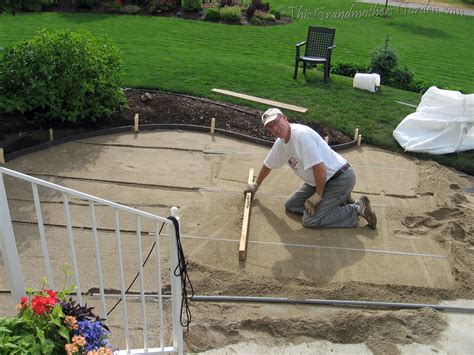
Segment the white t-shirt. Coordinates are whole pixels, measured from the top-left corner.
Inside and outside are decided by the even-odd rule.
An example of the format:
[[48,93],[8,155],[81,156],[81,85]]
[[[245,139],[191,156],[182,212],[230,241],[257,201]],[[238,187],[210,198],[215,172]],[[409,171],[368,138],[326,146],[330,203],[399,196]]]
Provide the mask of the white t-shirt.
[[309,127],[301,124],[291,124],[291,134],[289,142],[287,144],[284,139],[278,138],[270,151],[264,161],[264,165],[271,169],[281,168],[286,162],[291,167],[296,175],[300,177],[303,181],[312,186],[316,186],[312,167],[322,162],[325,164],[327,171],[326,181],[330,179],[338,169],[348,162],[342,156],[330,148],[328,144],[323,140],[319,134]]

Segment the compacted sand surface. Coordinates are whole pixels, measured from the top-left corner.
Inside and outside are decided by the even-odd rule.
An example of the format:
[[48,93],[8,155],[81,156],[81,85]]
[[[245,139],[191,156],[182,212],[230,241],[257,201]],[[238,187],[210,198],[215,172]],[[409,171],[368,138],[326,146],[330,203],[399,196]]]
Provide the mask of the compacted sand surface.
[[[177,131],[153,131],[136,134],[118,134],[76,141],[24,156],[7,163],[6,167],[94,195],[166,217],[172,206],[179,206],[182,223],[182,242],[188,265],[188,271],[196,295],[248,296],[416,303],[433,304],[460,298],[474,299],[474,264],[473,179],[431,162],[421,162],[365,145],[341,152],[353,166],[357,176],[353,197],[368,195],[378,218],[377,231],[370,230],[362,220],[358,229],[303,229],[299,217],[284,212],[284,200],[301,184],[288,167],[273,171],[261,187],[252,205],[246,261],[238,261],[238,251],[243,215],[244,197],[242,193],[250,167],[257,172],[269,148],[209,134]],[[317,340],[347,344],[363,344],[376,353],[394,353],[402,346],[414,343],[433,344],[450,325],[446,315],[430,308],[403,310],[320,307],[304,305],[189,301],[193,317],[185,337],[186,351],[199,352],[245,342],[267,345],[304,344]],[[22,266],[28,286],[39,287],[45,274],[30,185],[6,178],[6,185]],[[71,198],[72,220],[82,287],[89,303],[98,307],[98,300],[91,293],[98,288],[94,254],[91,246],[89,209],[87,203]],[[62,264],[69,261],[62,195],[45,189],[40,189],[44,222],[55,274],[60,285]],[[103,207],[97,206],[97,218],[106,289],[112,291],[118,289],[114,216]],[[133,217],[122,215],[121,222],[126,283],[130,283],[137,271],[135,229]],[[132,348],[143,348],[138,301],[129,304]],[[114,346],[124,348],[123,322],[119,306],[109,317]],[[155,225],[144,223],[142,227],[144,254],[151,248],[154,240]],[[145,267],[145,283],[148,292],[156,291],[152,269],[153,256]],[[156,301],[149,299],[150,330],[155,332],[159,325],[152,310]],[[1,289],[8,290],[5,269],[0,265]],[[0,314],[12,314],[7,295]],[[166,261],[167,240],[164,236],[162,252]],[[107,298],[108,309],[115,303],[115,298]]]

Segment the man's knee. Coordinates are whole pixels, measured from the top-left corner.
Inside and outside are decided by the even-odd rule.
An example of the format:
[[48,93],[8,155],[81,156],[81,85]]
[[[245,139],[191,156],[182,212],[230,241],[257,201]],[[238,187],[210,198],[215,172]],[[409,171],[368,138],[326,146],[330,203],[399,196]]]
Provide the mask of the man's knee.
[[304,213],[302,217],[302,223],[303,227],[308,228],[316,228],[320,227],[320,218],[308,215],[307,213]]
[[299,204],[295,200],[290,198],[285,203],[285,210],[293,213],[302,213],[302,210],[303,206]]

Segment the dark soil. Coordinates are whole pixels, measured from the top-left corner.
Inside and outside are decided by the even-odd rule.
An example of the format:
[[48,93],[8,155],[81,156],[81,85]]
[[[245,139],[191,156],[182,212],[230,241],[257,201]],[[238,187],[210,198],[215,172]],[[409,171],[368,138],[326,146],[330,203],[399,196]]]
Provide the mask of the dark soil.
[[[134,122],[134,115],[138,112],[140,119],[140,124],[189,124],[210,127],[212,117],[216,118],[216,128],[273,141],[273,137],[262,127],[260,116],[264,112],[254,109],[190,96],[157,91],[131,89],[125,91],[128,102],[129,108],[124,108],[107,118],[85,125],[76,125],[61,123],[57,124],[39,123],[33,120],[31,115],[11,114],[0,113],[0,145],[7,154],[32,146],[49,141],[49,127],[54,129],[54,139],[106,128],[126,126],[132,126]],[[346,135],[313,121],[305,122],[290,119],[291,122],[304,123],[311,127],[323,137],[328,136],[330,145],[345,143],[352,140]],[[285,112],[290,116],[290,112]],[[148,100],[145,96],[149,96]]]

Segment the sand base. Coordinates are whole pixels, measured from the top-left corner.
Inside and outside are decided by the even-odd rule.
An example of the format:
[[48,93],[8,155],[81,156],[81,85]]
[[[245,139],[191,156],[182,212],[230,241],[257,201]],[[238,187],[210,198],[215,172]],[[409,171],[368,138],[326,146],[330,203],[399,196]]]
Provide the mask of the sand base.
[[[195,293],[201,295],[255,296],[433,303],[460,298],[472,299],[474,279],[473,195],[464,190],[473,187],[473,179],[431,162],[422,162],[364,145],[342,153],[354,167],[358,179],[352,197],[368,194],[378,218],[378,229],[372,232],[362,220],[360,228],[315,230],[303,228],[298,217],[284,212],[284,201],[301,183],[287,167],[272,172],[260,189],[252,206],[246,261],[238,261],[238,250],[243,214],[243,189],[246,184],[249,168],[259,169],[268,149],[222,137],[188,132],[148,132],[99,137],[58,146],[11,161],[6,167],[107,199],[167,217],[171,206],[179,206],[182,220],[182,240]],[[366,344],[356,351],[396,352],[399,346],[415,343],[432,344],[449,324],[445,315],[429,309],[407,311],[326,309],[319,307],[286,305],[223,304],[191,302],[193,321],[185,339],[187,351],[203,351],[248,342],[261,346],[292,344],[309,344],[317,339],[344,344]],[[30,185],[7,178],[6,184],[18,247],[27,286],[39,287],[45,274]],[[41,188],[42,211],[57,285],[62,283],[61,267],[69,259],[62,196],[55,192]],[[71,199],[74,235],[80,271],[81,289],[86,291],[98,288],[94,254],[91,245],[89,206],[81,200]],[[98,205],[97,216],[106,288],[111,290],[119,288],[113,212]],[[138,271],[134,217],[120,214],[127,285]],[[155,225],[145,221],[142,226],[144,251],[148,251],[154,241]],[[139,308],[131,317],[135,328],[131,347],[142,347]],[[112,320],[115,346],[124,347],[120,316]],[[145,279],[146,291],[156,290],[152,257]],[[168,238],[164,235],[162,245],[163,260],[167,262]],[[2,275],[0,289],[8,290],[7,279]],[[2,306],[0,315],[7,315],[9,307]]]

